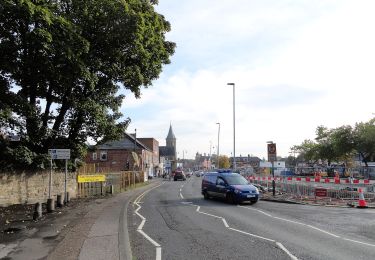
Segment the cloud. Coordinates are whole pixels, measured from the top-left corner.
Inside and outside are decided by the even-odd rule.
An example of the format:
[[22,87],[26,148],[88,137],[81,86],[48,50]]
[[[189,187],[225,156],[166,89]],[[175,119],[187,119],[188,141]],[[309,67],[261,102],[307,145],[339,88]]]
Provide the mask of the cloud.
[[197,1],[160,1],[159,9],[172,24],[172,32],[167,36],[179,46],[171,65],[166,66],[159,80],[155,81],[153,86],[143,91],[142,99],[136,100],[129,94],[123,105],[124,115],[132,117],[132,126],[144,136],[155,137],[163,144],[171,121],[177,138],[178,150],[188,150],[187,157],[192,158],[196,151],[209,153],[210,144],[217,146],[217,122],[221,123],[220,153],[230,155],[233,145],[233,105],[232,88],[227,82],[236,82],[236,154],[266,156],[266,142],[272,140],[278,144],[278,153],[287,157],[290,147],[314,136],[317,125],[332,127],[368,120],[372,116],[375,78],[375,36],[371,33],[375,18],[372,13],[375,5],[372,1],[235,1]]

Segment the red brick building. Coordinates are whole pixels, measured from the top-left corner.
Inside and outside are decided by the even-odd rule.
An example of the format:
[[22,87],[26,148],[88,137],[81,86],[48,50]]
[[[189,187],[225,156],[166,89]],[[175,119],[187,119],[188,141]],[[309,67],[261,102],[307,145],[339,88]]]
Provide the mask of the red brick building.
[[124,133],[123,138],[119,140],[106,142],[106,143],[92,147],[89,151],[86,157],[85,162],[89,164],[95,164],[97,172],[111,171],[140,170],[145,172],[149,175],[154,175],[159,165],[159,156],[158,141],[152,138],[136,138],[135,135]]

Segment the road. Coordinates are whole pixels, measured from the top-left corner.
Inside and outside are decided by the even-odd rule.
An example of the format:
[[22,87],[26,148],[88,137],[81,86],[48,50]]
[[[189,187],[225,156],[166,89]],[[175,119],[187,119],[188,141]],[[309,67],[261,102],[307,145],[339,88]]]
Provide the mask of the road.
[[136,199],[128,212],[129,228],[133,256],[137,259],[309,259],[375,259],[375,209],[362,209],[323,207],[288,204],[260,201],[254,205],[230,205],[218,200],[204,200],[200,192],[201,178],[193,177],[184,182],[167,181],[143,194]]

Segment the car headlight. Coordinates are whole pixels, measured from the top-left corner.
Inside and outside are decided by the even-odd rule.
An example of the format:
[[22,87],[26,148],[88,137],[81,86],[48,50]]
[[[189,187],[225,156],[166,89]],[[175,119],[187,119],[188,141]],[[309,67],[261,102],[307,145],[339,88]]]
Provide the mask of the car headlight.
[[255,193],[259,194],[259,192],[258,188],[255,188]]
[[241,193],[241,191],[237,189],[236,190],[235,188],[234,193],[237,193],[235,194]]

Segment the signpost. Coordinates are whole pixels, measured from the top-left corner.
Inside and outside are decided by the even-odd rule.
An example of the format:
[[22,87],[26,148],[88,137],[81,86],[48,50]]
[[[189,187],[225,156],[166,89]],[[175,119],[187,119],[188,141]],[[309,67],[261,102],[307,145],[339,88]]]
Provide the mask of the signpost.
[[327,189],[323,188],[315,188],[315,196],[318,197],[327,197]]
[[267,142],[268,162],[269,160],[272,164],[272,178],[273,176],[272,182],[273,192],[273,196],[275,196],[275,184],[274,167],[274,163],[277,159],[276,148],[276,143],[271,142],[273,141],[268,141],[270,142]]
[[65,159],[65,174],[64,193],[64,198],[65,204],[67,201],[67,162],[70,158],[70,149],[49,149],[48,152],[50,156],[51,160],[51,165],[49,183],[49,199],[51,199],[52,179],[52,170],[53,160],[58,159],[56,160]]

